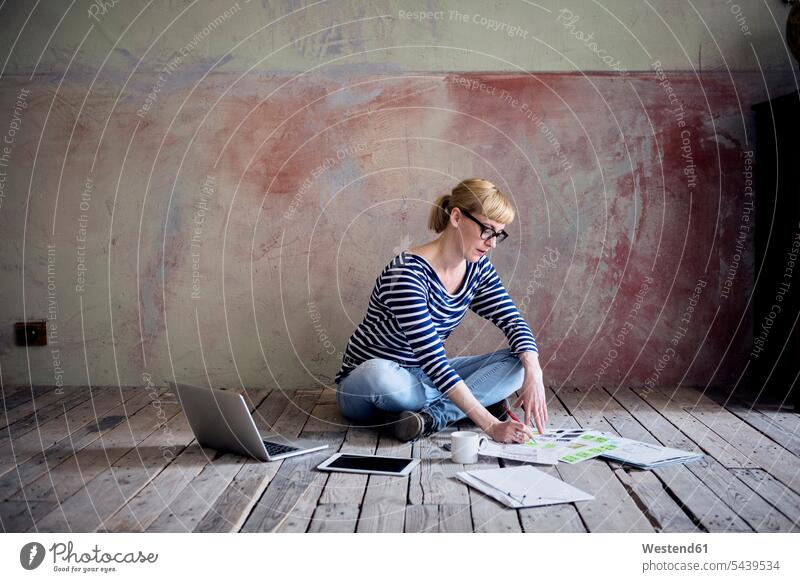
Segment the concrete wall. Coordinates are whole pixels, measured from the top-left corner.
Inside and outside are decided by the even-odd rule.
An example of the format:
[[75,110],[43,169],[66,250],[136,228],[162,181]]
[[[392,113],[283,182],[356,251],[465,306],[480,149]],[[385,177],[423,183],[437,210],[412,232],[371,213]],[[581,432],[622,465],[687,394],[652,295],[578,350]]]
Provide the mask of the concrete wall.
[[[780,2],[648,3],[495,3],[319,2],[305,9],[290,2],[105,3],[79,2],[65,15],[65,5],[7,2],[0,12],[0,56],[7,56],[0,80],[0,132],[7,138],[1,206],[0,367],[3,383],[134,384],[172,377],[201,384],[294,387],[330,384],[348,337],[361,318],[376,275],[396,252],[431,238],[424,224],[431,200],[467,176],[491,178],[514,200],[519,212],[509,240],[491,257],[538,338],[548,384],[729,384],[737,379],[752,341],[749,302],[753,279],[748,181],[754,139],[750,104],[794,89],[793,65],[780,39],[787,10]],[[449,355],[490,351],[505,345],[501,333],[471,314],[447,344]],[[12,322],[49,317],[51,347],[27,349],[13,346]]]

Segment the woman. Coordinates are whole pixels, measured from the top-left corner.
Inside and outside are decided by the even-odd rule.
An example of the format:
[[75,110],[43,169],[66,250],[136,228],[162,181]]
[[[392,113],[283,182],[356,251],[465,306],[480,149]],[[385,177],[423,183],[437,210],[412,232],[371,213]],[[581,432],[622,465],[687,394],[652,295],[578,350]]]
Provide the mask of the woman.
[[[471,178],[458,184],[451,193],[437,199],[429,219],[429,227],[441,235],[435,240],[401,253],[386,266],[376,281],[366,315],[351,336],[344,353],[342,366],[335,379],[338,386],[337,403],[344,416],[360,423],[387,422],[398,439],[409,442],[438,431],[467,416],[496,442],[523,443],[533,435],[529,422],[533,418],[541,434],[548,419],[542,375],[535,338],[503,286],[486,253],[509,235],[503,230],[516,217],[512,204],[490,181]],[[458,357],[448,360],[442,343],[465,316],[467,307],[501,328],[512,347],[483,355]],[[516,390],[520,391],[513,406],[523,406],[525,423],[508,418],[505,399]]]

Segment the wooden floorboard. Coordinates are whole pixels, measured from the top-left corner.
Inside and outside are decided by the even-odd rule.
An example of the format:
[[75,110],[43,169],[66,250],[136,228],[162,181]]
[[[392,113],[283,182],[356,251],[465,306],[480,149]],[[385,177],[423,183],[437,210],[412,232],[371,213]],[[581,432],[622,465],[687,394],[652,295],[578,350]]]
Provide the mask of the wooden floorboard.
[[[248,459],[233,479],[231,484],[215,502],[210,509],[197,525],[194,531],[201,532],[234,532],[239,530],[255,504],[280,466],[276,463],[265,464],[253,459]],[[282,434],[291,435],[291,427],[277,425],[289,402],[285,394],[276,390],[269,394],[256,409],[254,416],[257,428],[263,433],[283,428]]]
[[[752,531],[751,527],[737,514],[737,508],[729,506],[721,497],[725,490],[713,489],[720,481],[712,479],[707,471],[698,467],[698,461],[683,465],[667,466],[653,471],[670,494],[687,514],[702,530],[711,532]],[[632,390],[620,389],[613,394],[613,398],[621,407],[609,406],[605,412],[621,436],[685,450],[703,452],[703,448],[668,420],[656,409]],[[652,436],[652,441],[636,429],[637,425],[645,428]],[[720,462],[708,452],[703,463]],[[722,448],[717,447],[722,456],[726,454]]]
[[27,432],[32,431],[45,422],[90,399],[90,393],[88,389],[80,392],[67,392],[60,394],[53,389],[26,401],[11,409],[6,411],[4,415],[4,426],[0,430],[0,441],[18,438]]
[[789,433],[781,424],[777,422],[771,417],[759,411],[737,404],[729,404],[726,408],[745,422],[768,437],[773,441],[785,448],[796,456],[800,456],[800,439],[798,439],[798,433]]
[[129,413],[125,405],[129,402],[137,408],[152,400],[152,396],[137,389],[126,388],[121,391],[111,390],[101,390],[90,402],[88,397],[78,400],[85,405],[68,408],[64,406],[58,414],[38,415],[38,424],[34,425],[35,430],[19,431],[12,427],[13,438],[0,439],[0,476],[31,458],[55,446],[62,445],[67,437],[74,442],[81,431],[92,431],[98,435],[103,427],[111,427],[123,421]]
[[[61,500],[59,507],[37,521],[37,527],[46,531],[63,531],[73,528],[79,532],[94,531],[103,526],[104,521],[114,514],[150,483],[150,481],[172,462],[173,457],[166,455],[160,445],[165,437],[161,429],[152,433],[110,466],[98,474],[83,487],[70,497]],[[172,440],[178,451],[182,451],[194,439],[182,410],[162,426],[170,430]]]
[[[0,475],[0,499],[23,496],[28,485],[49,472],[51,468],[56,467],[82,449],[94,445],[107,432],[125,423],[127,418],[143,408],[150,405],[151,399],[147,394],[140,391],[134,394],[127,400],[116,405],[97,419],[91,410],[85,409],[66,415],[61,419],[52,421],[43,427],[40,432],[42,440],[41,446],[35,440],[27,444],[23,438],[19,447],[14,447],[15,452],[19,451],[14,458],[20,463]],[[116,394],[109,393],[109,403],[117,402]],[[87,417],[92,420],[81,423]],[[26,446],[30,447],[25,455]]]
[[[312,482],[319,483],[324,477],[312,469],[332,451],[321,451],[313,453],[285,459],[280,461],[275,474],[243,524],[242,531],[253,532],[267,532],[276,531],[289,517]],[[280,421],[286,426],[292,425],[293,431],[288,434],[300,434],[319,398],[320,392],[310,392],[293,394]],[[276,424],[276,430],[282,432],[281,427]],[[339,447],[331,447],[334,451]]]
[[[105,431],[100,430],[100,437],[87,436],[85,432],[80,434],[82,449],[72,445],[71,436],[64,440],[70,441],[60,448],[56,463],[48,464],[46,472],[21,487],[22,499],[40,501],[35,505],[36,513],[31,515],[34,523],[61,505],[61,501],[73,495],[83,488],[95,477],[142,442],[149,435],[156,430],[161,422],[160,415],[150,404],[147,395],[143,394],[136,404],[141,406],[122,422]],[[163,414],[167,420],[179,412],[179,405],[166,403],[162,408]],[[19,516],[8,516],[12,522]],[[92,511],[91,506],[87,506],[85,511]],[[65,451],[74,453],[65,457]],[[48,458],[48,451],[44,451],[45,458]]]
[[[328,449],[304,456],[303,463],[304,470],[309,471],[309,480],[294,506],[288,513],[285,519],[272,530],[278,532],[290,532],[297,533],[307,531],[310,526],[322,494],[334,474],[315,470],[316,466],[332,454],[340,450],[347,431],[347,424],[341,416],[335,405],[325,404],[320,404],[317,397],[317,403],[312,409],[310,417],[303,428],[300,436],[328,444]],[[318,523],[315,527],[326,527]]]
[[[0,387],[0,398],[2,398],[2,408],[0,408],[0,427],[4,428],[13,421],[8,419],[18,417],[20,413],[15,410],[24,405],[29,404],[35,399],[42,398],[49,394],[51,399],[63,398],[75,394],[74,389],[66,390],[58,390],[53,386],[27,386],[11,386]],[[27,414],[32,408],[28,407],[20,414],[22,415]]]
[[[628,494],[623,484],[611,468],[608,462],[598,459],[590,463],[585,462],[572,465],[561,463],[556,467],[564,481],[591,493],[595,496],[594,500],[577,504],[578,510],[589,531],[596,532],[638,532],[647,533],[655,530],[648,515]],[[558,393],[559,400],[564,404],[554,403],[550,408],[565,421],[558,426],[592,428],[600,430],[610,430],[611,428],[593,406],[584,402],[589,392],[584,393],[573,390],[563,390]]]
[[[509,510],[499,502],[473,488],[466,487],[469,498],[469,505],[471,510],[473,531],[479,533],[521,533],[522,528],[517,510]],[[443,467],[453,466],[460,470],[473,470],[501,468],[500,460],[494,457],[480,456],[477,463],[468,466],[464,465],[455,465],[448,459],[449,453],[444,453]],[[470,421],[464,420],[459,423],[459,430],[477,430]]]
[[[588,530],[577,508],[576,503],[529,508],[517,510],[523,531],[527,533],[552,533],[563,532],[580,533]],[[548,389],[548,408],[550,419],[549,428],[558,428],[572,424],[571,418],[566,411],[556,395]],[[556,466],[539,466],[538,469],[560,480],[565,480]],[[501,460],[501,466],[516,466],[524,463],[507,460]],[[516,410],[517,418],[524,418],[521,410]]]
[[[705,448],[712,442],[716,443],[708,452],[727,468],[762,468],[800,494],[800,459],[790,451],[776,443],[697,391],[691,390],[684,390],[673,393],[655,391],[647,397],[651,403],[665,409],[664,415],[668,418],[695,419],[699,426],[691,423],[694,441]],[[726,444],[723,451],[717,444],[721,442]],[[733,459],[741,459],[738,465]]]
[[[198,463],[202,468],[193,476],[177,494],[146,527],[144,531],[155,532],[194,532],[206,519],[223,496],[235,489],[232,485],[237,474],[247,465],[256,462],[251,459],[229,453],[221,453],[208,449],[204,449],[204,460]],[[262,398],[266,400],[268,395],[262,394],[253,401],[252,397],[246,399],[251,410],[258,408]]]
[[[345,473],[331,473],[327,477],[308,531],[319,532],[333,531],[338,532],[355,532],[357,525],[361,506],[368,482],[368,475]],[[339,452],[358,454],[374,454],[378,443],[378,431],[360,427],[349,427]],[[332,405],[321,404],[314,410]],[[340,417],[338,411],[334,415]]]
[[[356,531],[364,533],[399,533],[404,531],[409,495],[409,486],[412,476],[399,476],[369,475],[357,525]],[[413,445],[409,443],[403,443],[388,436],[379,434],[376,454],[408,458],[412,457]]]
[[[5,386],[0,411],[0,529],[4,532],[396,532],[497,532],[518,533],[593,532],[800,532],[800,423],[797,413],[749,405],[738,400],[687,388],[657,390],[564,388],[548,392],[549,428],[578,426],[603,430],[629,438],[700,452],[705,456],[697,462],[644,471],[600,459],[539,469],[595,495],[594,501],[512,510],[455,479],[457,471],[521,464],[482,456],[476,465],[454,464],[444,446],[453,430],[474,428],[468,420],[415,443],[402,443],[381,431],[349,424],[339,413],[333,389],[312,388],[293,391],[241,390],[260,431],[311,438],[329,444],[326,450],[268,463],[198,446],[174,395],[162,389],[149,393],[142,388],[65,389],[62,395],[51,387]],[[408,477],[319,472],[314,467],[336,451],[416,457],[422,462]]]
[[[105,519],[97,531],[106,532],[140,532],[148,528],[180,495],[199,474],[208,462],[216,454],[213,450],[203,448],[193,440],[183,450],[179,450],[173,439],[169,439],[166,455],[175,459],[167,467],[155,476],[123,506],[111,516]],[[245,400],[251,408],[255,406],[254,416],[257,426],[263,430],[267,429],[282,410],[281,403],[285,406],[286,400],[281,397],[280,392],[260,391],[247,391]],[[226,523],[226,516],[236,513],[235,504],[231,503],[228,507],[228,513],[212,508],[209,513],[214,513],[222,523]],[[221,497],[240,497],[235,477],[233,486],[227,488]],[[209,526],[209,531],[236,531],[238,528],[235,523],[228,528],[220,525],[218,530]],[[208,519],[208,513],[200,522],[196,528],[202,528]],[[276,410],[273,417],[266,409]],[[236,392],[243,392],[237,388]]]

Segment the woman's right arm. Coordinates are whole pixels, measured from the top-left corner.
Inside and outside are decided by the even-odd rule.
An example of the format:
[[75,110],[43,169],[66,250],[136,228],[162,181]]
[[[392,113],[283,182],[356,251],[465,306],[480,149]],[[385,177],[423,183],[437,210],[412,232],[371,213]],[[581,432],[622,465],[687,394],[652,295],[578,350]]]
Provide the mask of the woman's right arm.
[[495,441],[503,443],[523,443],[534,436],[530,426],[510,419],[504,422],[499,421],[479,402],[463,380],[461,380],[446,392],[446,396],[464,412],[472,421]]

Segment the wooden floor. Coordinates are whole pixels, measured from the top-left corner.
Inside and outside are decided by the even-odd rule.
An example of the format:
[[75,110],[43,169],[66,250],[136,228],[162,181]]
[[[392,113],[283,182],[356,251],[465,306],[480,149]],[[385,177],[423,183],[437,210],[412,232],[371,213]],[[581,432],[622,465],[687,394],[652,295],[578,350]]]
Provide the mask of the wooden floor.
[[[634,470],[597,459],[544,470],[594,495],[595,501],[511,511],[452,477],[464,467],[451,463],[440,445],[447,440],[444,433],[414,444],[404,444],[365,428],[349,427],[338,414],[332,390],[299,390],[287,396],[279,391],[249,391],[245,393],[260,429],[325,440],[330,450],[266,464],[198,447],[173,394],[166,391],[148,393],[144,388],[68,389],[61,395],[51,388],[5,387],[0,412],[0,520],[4,532],[90,532],[94,531],[219,532],[384,532],[704,532],[797,531],[800,526],[800,418],[795,413],[753,409],[740,403],[721,406],[708,396],[686,388],[676,393],[621,389],[612,396],[608,391],[569,389],[549,394],[550,427],[581,426],[614,432],[622,436],[706,453],[703,461],[649,471]],[[407,478],[322,473],[313,467],[337,450],[421,457],[421,465]],[[481,466],[497,466],[497,461],[483,460]]]

